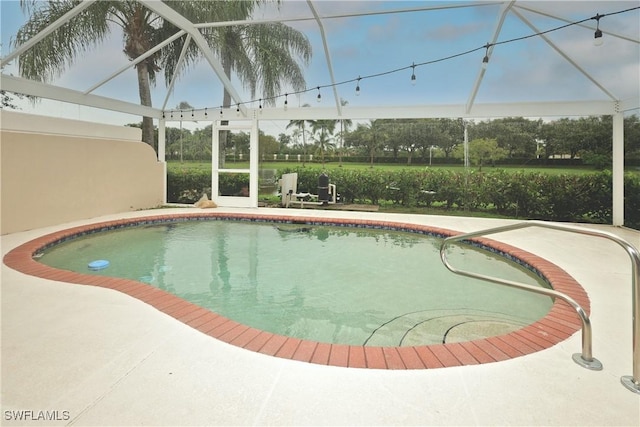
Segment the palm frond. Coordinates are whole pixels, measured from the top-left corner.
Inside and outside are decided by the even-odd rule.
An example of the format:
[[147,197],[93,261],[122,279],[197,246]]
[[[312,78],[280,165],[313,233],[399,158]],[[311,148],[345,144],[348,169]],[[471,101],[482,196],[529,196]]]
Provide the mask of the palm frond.
[[[74,63],[77,59],[104,40],[109,32],[109,23],[107,19],[113,2],[105,1],[93,4],[22,54],[19,59],[18,64],[20,74],[26,78],[41,81],[49,81],[61,74],[68,66]],[[76,1],[51,1],[49,2],[38,2],[32,5],[30,10],[32,14],[27,22],[19,29],[14,42],[15,46],[19,46],[42,31],[50,24],[74,8],[80,2]]]

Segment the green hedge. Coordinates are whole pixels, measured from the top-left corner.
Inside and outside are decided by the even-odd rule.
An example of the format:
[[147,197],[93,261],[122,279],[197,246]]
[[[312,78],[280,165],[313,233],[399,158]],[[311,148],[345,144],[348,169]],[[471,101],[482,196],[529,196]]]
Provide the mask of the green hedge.
[[[400,169],[396,171],[358,170],[344,168],[331,171],[330,182],[336,185],[344,203],[375,204],[392,203],[408,207],[425,206],[440,207],[444,210],[457,208],[478,211],[491,211],[504,215],[533,219],[580,222],[612,223],[612,178],[610,170],[580,175],[558,175],[521,171],[516,172],[494,169],[489,172],[465,172],[437,169],[418,170]],[[205,191],[210,196],[211,171],[185,170],[169,172],[167,200],[171,202],[194,203]],[[625,194],[625,225],[640,229],[640,178],[638,174],[627,173],[624,178]],[[317,193],[318,170],[298,167],[278,171],[280,177],[283,173],[298,172],[298,191]],[[222,175],[220,185],[225,194],[235,194],[246,185],[238,176]]]

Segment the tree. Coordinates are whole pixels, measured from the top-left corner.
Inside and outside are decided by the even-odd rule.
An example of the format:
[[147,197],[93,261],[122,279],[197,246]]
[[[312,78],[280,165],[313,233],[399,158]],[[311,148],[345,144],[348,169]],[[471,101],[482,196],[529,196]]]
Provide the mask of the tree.
[[[307,132],[306,131],[306,125],[308,121],[303,119],[298,120],[292,120],[287,124],[286,128],[288,129],[293,127],[297,127],[300,132],[302,136],[303,162],[303,168],[305,165],[306,151],[307,147],[306,136]],[[301,106],[304,107],[310,107],[309,103]]]
[[281,152],[287,149],[292,141],[292,137],[291,136],[284,133],[280,133],[277,138],[279,145],[278,152]]
[[192,110],[193,108],[189,103],[185,101],[181,101],[176,107],[177,111],[178,109],[180,113],[180,161],[182,164],[183,160],[183,131],[182,133],[183,127],[183,120],[182,120],[184,113],[185,110]]
[[22,99],[24,96],[20,94],[10,94],[3,90],[0,90],[0,99],[1,103],[0,108],[19,109],[21,109],[15,104],[14,103],[14,96],[20,99]]
[[[500,147],[495,139],[475,139],[469,142],[469,158],[471,162],[479,166],[479,170],[482,171],[482,167],[485,163],[502,159],[507,157],[508,153],[506,150]],[[464,159],[463,145],[459,144],[454,151],[455,158]]]
[[378,150],[384,149],[385,143],[388,137],[387,134],[388,130],[385,127],[384,120],[379,119],[377,120],[372,120],[367,124],[359,123],[354,131],[349,133],[347,136],[347,143],[351,146],[358,147],[370,157],[370,167],[373,167],[375,156]]
[[[344,147],[344,136],[345,132],[348,132],[353,123],[351,119],[340,119],[340,128],[339,135],[340,139],[339,156],[339,166],[342,167],[342,158]],[[343,107],[349,104],[347,100],[341,99],[340,102]]]
[[[42,81],[51,81],[85,53],[105,40],[111,31],[118,27],[122,30],[125,54],[130,60],[134,60],[178,31],[176,27],[138,2],[128,1],[97,1],[23,53],[19,59],[20,74],[27,78]],[[269,23],[260,25],[242,26],[207,27],[199,29],[210,46],[220,57],[224,71],[229,78],[233,70],[253,96],[259,87],[264,94],[266,104],[272,103],[284,84],[292,85],[295,90],[303,89],[305,85],[302,71],[295,58],[300,58],[306,65],[311,57],[311,46],[303,34],[281,23]],[[182,66],[178,70],[178,60],[186,35],[136,64],[140,103],[145,106],[152,106],[151,86],[156,80],[156,73],[164,68],[166,84],[201,57],[202,53],[195,43],[190,43]],[[247,1],[172,1],[165,4],[195,23],[243,20],[250,17],[259,0]],[[49,1],[21,0],[21,6],[30,16],[27,22],[19,29],[15,41],[16,46],[23,44],[76,6],[79,2],[72,0]],[[153,145],[153,118],[143,117],[143,141]],[[225,89],[222,105],[229,106],[230,96]]]
[[536,140],[539,139],[542,122],[541,120],[531,120],[520,117],[509,117],[478,123],[471,127],[471,134],[474,139],[481,138],[492,138],[497,140],[499,146],[507,151],[509,157],[528,158],[534,158],[536,154],[537,146]]
[[322,162],[322,166],[325,167],[325,153],[327,149],[333,147],[331,141],[333,138],[333,134],[335,130],[336,120],[312,120],[310,122],[312,130],[315,136],[315,141],[318,146],[318,150],[320,151]]
[[[231,79],[231,73],[235,72],[254,100],[257,90],[263,94],[261,100],[264,105],[275,105],[275,99],[283,92],[283,86],[291,86],[295,92],[305,90],[306,84],[302,69],[296,59],[300,60],[305,66],[309,63],[312,53],[311,45],[304,34],[282,23],[264,23],[256,25],[240,25],[200,28],[201,32],[221,61],[222,67],[226,76]],[[246,1],[182,1],[170,2],[171,7],[195,23],[243,20],[250,18],[259,0]],[[188,47],[182,68],[178,69],[178,59],[183,45],[175,42],[162,51],[172,53],[166,55],[165,74],[167,82],[201,58],[202,52],[193,42]],[[220,144],[220,163],[224,161],[224,152],[226,131],[221,133]],[[224,107],[231,107],[231,96],[225,87],[222,103]]]
[[267,135],[260,131],[259,138],[259,153],[261,157],[270,155],[277,154],[280,147],[280,145],[276,138],[271,135]]

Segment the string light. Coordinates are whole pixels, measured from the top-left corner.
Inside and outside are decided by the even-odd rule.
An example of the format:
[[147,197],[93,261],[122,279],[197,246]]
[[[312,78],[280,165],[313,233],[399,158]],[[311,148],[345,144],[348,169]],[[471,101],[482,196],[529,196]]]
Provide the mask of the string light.
[[191,116],[194,117],[194,109],[192,109],[192,111]]
[[414,64],[413,62],[412,67],[411,84],[415,86],[416,82],[415,69],[415,62]]
[[485,46],[486,49],[484,58],[483,59],[482,64],[482,68],[485,69],[486,69],[487,66],[489,61],[488,51],[491,45],[488,42]]
[[597,24],[596,26],[596,30],[594,34],[594,45],[597,46],[601,46],[604,42],[603,38],[603,34],[601,30],[599,28],[599,24],[600,18],[601,18],[605,15],[596,14],[596,16],[591,19],[596,19]]
[[[576,25],[582,24],[591,20],[596,20],[596,28],[593,43],[598,46],[603,44],[603,34],[599,27],[600,18],[628,12],[640,9],[640,6],[630,8],[605,14],[597,14],[591,17],[577,21],[572,22],[543,31],[516,38],[486,44],[479,47],[445,57],[429,61],[418,63],[413,62],[411,65],[400,68],[369,75],[363,77],[359,75],[357,78],[331,84],[326,86],[333,87],[356,82],[355,95],[359,97],[361,90],[360,85],[360,81],[364,79],[371,79],[399,72],[411,68],[411,84],[413,85],[417,83],[415,72],[416,67],[434,64],[467,55],[480,50],[485,49],[485,54],[482,61],[482,68],[485,69],[489,61],[489,48],[499,45],[511,43],[543,35]],[[297,95],[309,92],[313,90],[312,88],[307,88],[291,93]],[[288,93],[285,93],[284,110],[288,110]],[[318,90],[317,101],[321,102],[320,86],[316,86],[316,90]],[[240,104],[246,104],[255,102],[255,100],[248,102],[241,102],[237,103],[237,111],[238,113]],[[275,100],[283,95],[277,95],[270,98],[266,98],[263,100]],[[263,98],[259,99],[259,108],[262,112],[262,104]],[[223,117],[223,105],[220,108],[220,116]],[[207,116],[207,108],[205,108],[205,116]],[[173,118],[173,109],[171,112],[171,118]]]
[[208,116],[207,112],[207,108],[205,106],[204,112],[204,116],[207,117]]
[[181,108],[180,113],[180,118],[183,118],[183,112]]
[[240,105],[238,102],[236,110],[236,114],[239,118],[240,114]]

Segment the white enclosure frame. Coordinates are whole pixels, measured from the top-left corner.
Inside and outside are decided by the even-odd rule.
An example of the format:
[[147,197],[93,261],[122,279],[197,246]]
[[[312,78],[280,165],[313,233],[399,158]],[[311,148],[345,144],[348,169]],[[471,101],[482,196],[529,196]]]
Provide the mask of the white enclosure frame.
[[[258,201],[259,182],[258,169],[258,141],[259,137],[258,122],[256,119],[240,124],[235,123],[227,125],[222,125],[220,121],[214,122],[212,128],[212,180],[211,185],[212,199],[218,206],[235,207],[258,207]],[[250,138],[250,142],[249,169],[219,168],[219,136],[221,130],[249,132]],[[219,176],[226,173],[240,173],[249,175],[249,197],[231,196],[223,196],[219,194]]]
[[[613,225],[624,225],[624,142],[623,112],[640,108],[640,93],[614,94],[605,84],[594,77],[566,51],[544,34],[539,35],[554,53],[560,56],[599,90],[606,100],[581,102],[573,101],[558,102],[482,104],[476,103],[475,99],[484,77],[486,64],[479,64],[475,80],[466,102],[459,105],[420,105],[393,107],[383,105],[368,107],[345,108],[341,106],[339,93],[334,76],[333,64],[325,31],[325,22],[338,18],[421,12],[446,9],[477,8],[500,5],[486,52],[488,60],[493,53],[493,44],[499,39],[506,16],[513,16],[537,33],[541,31],[525,16],[524,12],[553,19],[565,23],[572,23],[568,18],[548,11],[534,3],[515,0],[452,2],[435,4],[427,2],[404,8],[393,8],[382,11],[369,10],[364,12],[321,15],[314,4],[317,0],[307,0],[308,14],[296,17],[260,19],[205,23],[193,23],[163,2],[152,0],[138,0],[143,5],[176,26],[179,31],[152,48],[148,52],[116,70],[108,77],[92,85],[83,91],[79,91],[3,74],[0,81],[3,90],[37,97],[153,118],[159,121],[159,161],[165,162],[165,118],[167,101],[174,86],[174,81],[169,83],[164,103],[161,108],[147,107],[133,103],[93,94],[94,90],[108,82],[167,44],[183,35],[187,35],[178,67],[183,62],[186,45],[196,43],[216,77],[232,98],[233,111],[225,109],[222,117],[235,117],[237,107],[242,118],[251,121],[252,138],[249,205],[257,208],[258,176],[257,172],[258,142],[258,130],[257,111],[248,108],[231,81],[225,74],[219,59],[215,56],[200,32],[200,28],[239,25],[252,25],[270,22],[293,22],[308,21],[315,22],[320,33],[327,68],[331,82],[335,108],[289,108],[287,112],[279,108],[264,108],[260,110],[260,120],[340,119],[417,118],[443,118],[482,119],[517,116],[528,117],[570,117],[596,115],[613,115],[612,139],[613,147],[613,193],[612,197]],[[96,0],[85,0],[40,33],[0,59],[0,67],[4,67],[38,42],[90,6]],[[640,45],[640,39],[618,33],[615,29],[603,28],[601,32],[608,36]],[[596,31],[596,21],[585,21],[577,26]],[[209,122],[200,109],[191,120]],[[228,203],[234,206],[237,201],[225,198],[218,201],[222,207]],[[217,165],[217,156],[212,163]]]

